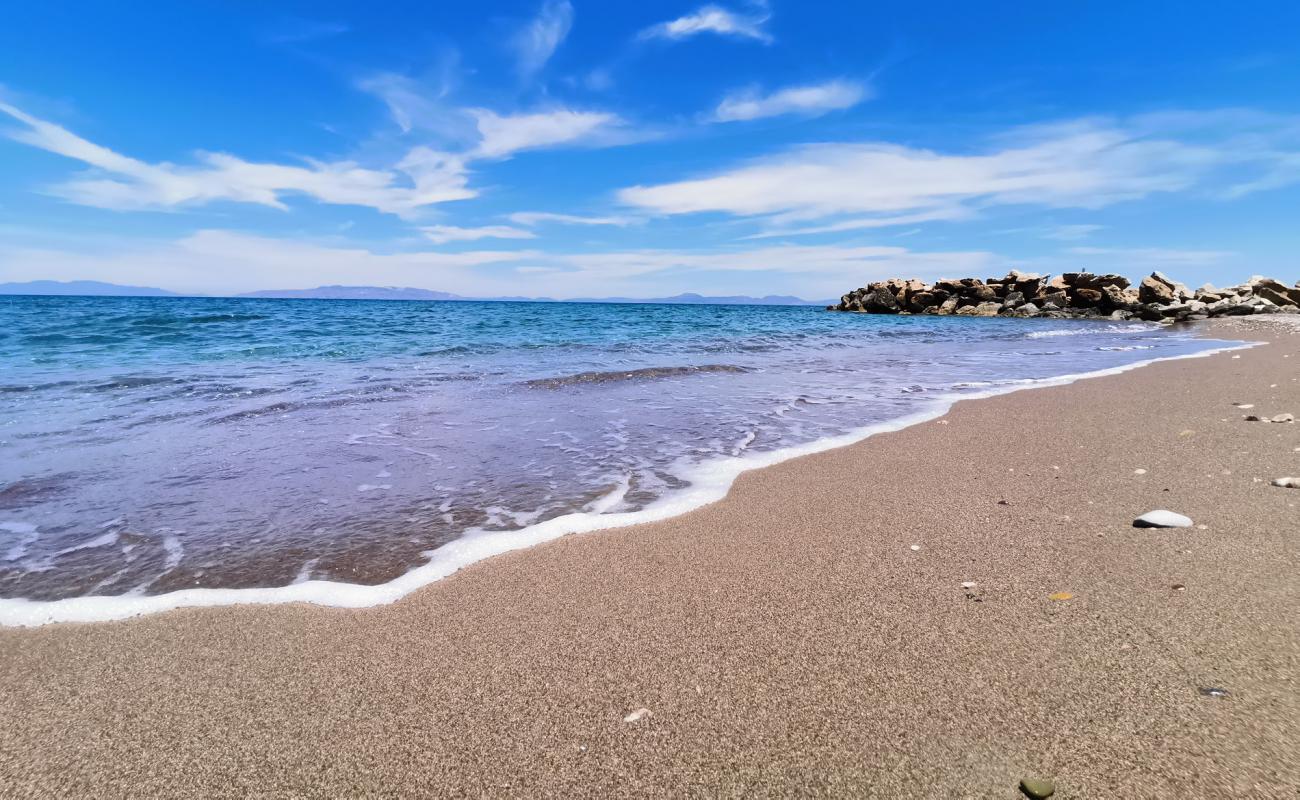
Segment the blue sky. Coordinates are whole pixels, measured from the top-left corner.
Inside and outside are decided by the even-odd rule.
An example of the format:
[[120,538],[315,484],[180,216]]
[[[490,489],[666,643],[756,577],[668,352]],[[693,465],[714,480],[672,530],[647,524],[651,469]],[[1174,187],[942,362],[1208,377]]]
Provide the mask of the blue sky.
[[94,279],[210,294],[328,284],[403,285],[478,295],[794,294],[821,299],[881,277],[1001,274],[1011,267],[1051,272],[1085,269],[1138,275],[1159,268],[1193,283],[1236,281],[1257,273],[1300,278],[1300,4],[1289,2],[792,2],[496,2],[111,3],[47,0],[8,8],[0,39],[0,280]]

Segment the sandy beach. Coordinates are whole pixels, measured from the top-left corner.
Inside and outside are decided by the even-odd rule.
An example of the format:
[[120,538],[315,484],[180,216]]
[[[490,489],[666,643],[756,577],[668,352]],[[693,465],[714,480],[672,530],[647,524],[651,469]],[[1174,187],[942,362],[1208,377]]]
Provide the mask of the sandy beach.
[[[476,564],[391,606],[356,611],[294,606],[183,610],[116,623],[0,630],[0,794],[7,796],[685,796],[1016,797],[1022,777],[1050,777],[1060,797],[1295,797],[1300,788],[1300,491],[1269,485],[1274,478],[1300,475],[1300,425],[1244,421],[1244,414],[1300,413],[1300,332],[1267,320],[1206,324],[1206,334],[1268,342],[1236,353],[1160,363],[1123,374],[959,404],[941,420],[743,475],[724,501],[666,522],[580,535]],[[1193,529],[1134,529],[1132,519],[1155,508],[1190,515]]]

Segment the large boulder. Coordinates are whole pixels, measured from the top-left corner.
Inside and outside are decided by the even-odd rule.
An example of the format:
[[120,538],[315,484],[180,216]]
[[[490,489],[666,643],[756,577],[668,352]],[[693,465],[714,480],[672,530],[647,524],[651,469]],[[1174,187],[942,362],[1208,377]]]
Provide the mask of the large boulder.
[[1097,289],[1087,288],[1076,288],[1073,293],[1073,301],[1072,305],[1083,308],[1094,308],[1100,306],[1104,297],[1103,292]]
[[896,313],[900,310],[895,292],[890,291],[884,284],[874,285],[863,299],[864,310],[873,313]]
[[1139,285],[1139,302],[1145,304],[1167,304],[1175,302],[1177,298],[1174,288],[1167,282],[1156,277],[1160,273],[1153,273],[1153,275],[1144,278]]
[[1121,275],[1113,274],[1100,275],[1084,272],[1065,273],[1061,276],[1066,284],[1077,288],[1097,290],[1099,291],[1108,286],[1114,286],[1121,290],[1127,288],[1130,284],[1129,280]]

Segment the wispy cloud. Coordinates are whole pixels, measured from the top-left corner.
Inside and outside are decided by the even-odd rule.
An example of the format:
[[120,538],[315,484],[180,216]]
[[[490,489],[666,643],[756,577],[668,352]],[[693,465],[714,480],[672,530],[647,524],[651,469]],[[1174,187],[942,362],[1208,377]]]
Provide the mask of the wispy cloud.
[[633,216],[586,216],[549,212],[516,212],[508,215],[509,220],[519,225],[532,226],[548,223],[587,226],[610,226],[625,227],[637,221]]
[[421,231],[432,243],[439,244],[463,241],[474,241],[488,238],[501,239],[533,239],[537,236],[532,232],[524,229],[508,226],[487,226],[470,228],[446,225],[437,225],[422,227]]
[[516,54],[518,71],[522,78],[529,79],[542,69],[569,33],[573,20],[573,8],[569,0],[546,0],[535,17],[520,29],[511,40],[511,45]]
[[305,158],[302,165],[250,162],[225,153],[197,153],[193,164],[147,163],[89,141],[57,125],[35,117],[11,105],[0,103],[0,112],[20,122],[24,127],[6,132],[11,139],[84,163],[94,169],[89,173],[49,188],[51,194],[78,204],[118,210],[169,209],[225,201],[286,208],[284,197],[296,195],[331,204],[364,206],[405,217],[425,206],[476,196],[468,186],[465,159],[423,147],[413,148],[391,168],[370,169],[351,161],[322,162]]
[[830,111],[849,108],[869,98],[870,94],[865,84],[844,80],[832,80],[823,83],[785,88],[765,95],[753,89],[732,94],[722,100],[711,117],[719,122],[742,121],[791,114],[797,114],[812,117],[819,116]]
[[750,39],[770,44],[774,39],[763,27],[770,17],[765,4],[758,5],[756,11],[747,13],[731,10],[718,5],[710,4],[701,7],[690,14],[654,25],[640,32],[639,39],[652,39],[681,40],[705,33]]
[[623,189],[618,195],[623,203],[649,212],[667,215],[720,212],[742,217],[770,216],[777,224],[859,214],[882,220],[895,216],[951,214],[956,207],[971,211],[998,205],[1095,208],[1156,194],[1198,189],[1222,196],[1300,181],[1295,162],[1300,144],[1291,133],[1292,120],[1272,120],[1271,135],[1248,136],[1220,131],[1218,137],[1194,136],[1184,125],[1182,138],[1178,128],[1151,126],[1149,120],[1135,120],[1127,124],[1112,120],[1086,119],[1057,124],[1025,127],[1009,131],[974,153],[945,153],[880,142],[815,144],[798,147],[696,179]]
[[349,32],[351,27],[341,22],[288,18],[265,31],[264,40],[272,44],[301,44],[306,42],[329,38]]
[[1103,230],[1106,226],[1095,224],[1067,224],[1055,226],[1042,233],[1042,238],[1063,241],[1075,241],[1084,239],[1098,231]]
[[611,113],[563,109],[504,115],[485,109],[475,109],[470,112],[476,121],[481,140],[474,152],[475,156],[485,158],[503,158],[517,152],[585,141],[606,133],[621,124],[619,117]]

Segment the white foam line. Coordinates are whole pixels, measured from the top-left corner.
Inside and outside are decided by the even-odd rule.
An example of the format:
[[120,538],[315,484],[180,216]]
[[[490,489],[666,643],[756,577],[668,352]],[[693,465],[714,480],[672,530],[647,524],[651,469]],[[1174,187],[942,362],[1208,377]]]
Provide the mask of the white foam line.
[[193,588],[157,595],[88,596],[51,601],[0,598],[0,627],[31,627],[60,622],[105,622],[186,607],[207,607],[246,604],[279,604],[300,602],[339,608],[365,608],[393,603],[414,591],[450,575],[471,564],[502,553],[528,548],[569,534],[624,527],[671,518],[723,499],[740,473],[856,443],[878,434],[897,431],[943,417],[958,400],[981,399],[1029,389],[1066,385],[1084,379],[1121,374],[1156,362],[1205,357],[1255,346],[1261,342],[1247,342],[1190,354],[1155,358],[1096,371],[1041,379],[1031,383],[991,388],[983,392],[938,396],[927,410],[783,450],[748,454],[699,465],[686,475],[690,488],[655,502],[639,511],[608,514],[581,512],[560,516],[517,531],[476,531],[431,551],[429,561],[389,582],[373,586],[313,579],[280,587],[227,589]]

